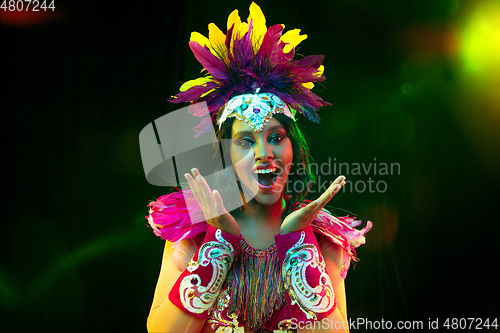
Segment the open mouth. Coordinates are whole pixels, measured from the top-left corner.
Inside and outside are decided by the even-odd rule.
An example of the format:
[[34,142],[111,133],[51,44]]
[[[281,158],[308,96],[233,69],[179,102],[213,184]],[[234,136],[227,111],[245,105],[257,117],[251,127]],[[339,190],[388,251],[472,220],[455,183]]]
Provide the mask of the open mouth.
[[278,182],[279,174],[279,172],[277,168],[272,168],[268,169],[264,169],[256,170],[255,172],[256,176],[256,180],[259,186],[263,189],[270,189],[274,187]]

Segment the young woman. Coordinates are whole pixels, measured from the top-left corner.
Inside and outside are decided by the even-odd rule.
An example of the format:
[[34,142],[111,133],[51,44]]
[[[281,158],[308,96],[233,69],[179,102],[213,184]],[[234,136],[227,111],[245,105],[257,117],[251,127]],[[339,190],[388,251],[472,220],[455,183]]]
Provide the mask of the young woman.
[[[199,133],[209,130],[215,125],[220,143],[225,142],[223,150],[226,165],[232,165],[244,199],[243,206],[228,212],[219,192],[211,189],[196,167],[184,175],[190,190],[171,193],[150,204],[149,222],[157,235],[175,244],[174,250],[166,243],[160,275],[147,325],[149,332],[262,332],[282,331],[303,332],[348,332],[344,280],[351,259],[355,259],[354,247],[364,243],[364,236],[371,224],[361,231],[354,229],[360,223],[349,217],[336,218],[323,208],[345,183],[345,177],[339,176],[319,198],[306,204],[303,200],[313,178],[310,172],[297,172],[310,169],[307,145],[295,121],[295,109],[311,120],[317,120],[316,109],[328,104],[310,91],[313,82],[324,80],[321,56],[311,56],[292,62],[294,48],[303,38],[296,29],[282,36],[282,25],[266,27],[264,17],[259,7],[252,2],[248,23],[240,22],[237,10],[229,16],[227,37],[211,23],[209,39],[203,39],[194,32],[189,46],[210,75],[185,83],[173,102],[207,102],[211,114],[197,129]],[[195,221],[197,215],[204,217]]]

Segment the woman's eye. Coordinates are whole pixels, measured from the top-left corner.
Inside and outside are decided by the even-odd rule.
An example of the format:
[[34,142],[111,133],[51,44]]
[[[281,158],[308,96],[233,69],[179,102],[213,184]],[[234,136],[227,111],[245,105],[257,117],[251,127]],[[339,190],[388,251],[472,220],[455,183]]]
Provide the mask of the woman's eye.
[[247,139],[243,139],[245,140],[240,140],[238,144],[240,146],[244,148],[251,148],[253,144],[253,142]]
[[269,142],[273,143],[277,143],[283,140],[283,137],[281,136],[274,136],[270,138],[269,141]]

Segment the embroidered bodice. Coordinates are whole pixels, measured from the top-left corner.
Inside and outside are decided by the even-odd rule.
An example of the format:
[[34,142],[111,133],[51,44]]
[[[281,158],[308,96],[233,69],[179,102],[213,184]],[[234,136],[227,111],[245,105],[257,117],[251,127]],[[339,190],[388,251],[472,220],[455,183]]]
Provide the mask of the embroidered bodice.
[[364,235],[371,227],[371,222],[362,230],[355,229],[361,222],[351,217],[335,217],[325,210],[320,212],[310,226],[302,230],[282,235],[275,235],[275,244],[264,250],[253,249],[241,236],[235,236],[210,226],[202,219],[198,219],[202,212],[192,194],[175,192],[162,197],[150,204],[150,213],[147,218],[156,235],[172,242],[190,238],[205,233],[205,238],[185,270],[180,276],[170,291],[169,300],[178,307],[195,317],[206,320],[214,329],[225,327],[224,332],[237,332],[238,328],[244,326],[256,331],[263,329],[274,330],[286,330],[290,328],[292,318],[301,321],[313,321],[320,320],[336,309],[336,298],[316,236],[321,236],[329,242],[340,246],[345,253],[341,267],[340,276],[345,279],[351,259],[357,260],[354,248],[364,243]]

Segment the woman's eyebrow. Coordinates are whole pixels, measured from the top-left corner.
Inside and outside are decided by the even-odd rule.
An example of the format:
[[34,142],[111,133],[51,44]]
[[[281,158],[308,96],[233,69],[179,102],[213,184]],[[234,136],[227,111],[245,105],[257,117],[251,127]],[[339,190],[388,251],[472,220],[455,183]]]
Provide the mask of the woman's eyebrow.
[[284,130],[284,127],[281,125],[278,125],[274,126],[270,128],[266,128],[266,131],[269,132],[277,130]]
[[[252,131],[241,131],[239,132],[234,133],[233,137],[237,138],[238,137],[248,136],[252,136],[256,133]],[[278,125],[268,128],[265,129],[266,132],[271,132],[277,130],[284,130],[284,127],[281,125]]]
[[235,137],[252,136],[253,136],[254,132],[252,131],[241,131],[236,133],[232,136]]

